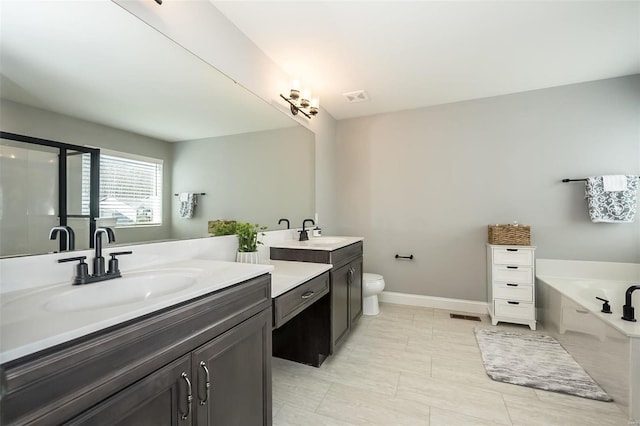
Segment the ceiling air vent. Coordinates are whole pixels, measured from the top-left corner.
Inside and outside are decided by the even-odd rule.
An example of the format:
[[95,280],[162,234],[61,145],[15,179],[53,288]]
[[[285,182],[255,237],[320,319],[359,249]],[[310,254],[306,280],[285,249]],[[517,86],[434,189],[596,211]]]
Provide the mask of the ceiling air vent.
[[350,103],[355,103],[359,102],[368,101],[369,97],[367,93],[363,90],[357,90],[359,91],[355,91],[342,94]]

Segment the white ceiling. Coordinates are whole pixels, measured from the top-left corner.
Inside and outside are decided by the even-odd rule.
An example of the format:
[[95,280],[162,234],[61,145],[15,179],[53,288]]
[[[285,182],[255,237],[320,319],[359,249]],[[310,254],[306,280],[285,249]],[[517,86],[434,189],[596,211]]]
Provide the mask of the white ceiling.
[[[293,78],[298,78],[320,96],[321,106],[337,119],[341,119],[538,89],[640,73],[640,2],[636,1],[284,1],[211,1],[217,8]],[[349,104],[341,94],[361,89],[368,91],[370,102]]]
[[2,98],[140,134],[170,141],[187,140],[295,126],[296,122],[235,83],[230,79],[162,35],[117,5],[107,0],[80,1],[70,0],[62,1],[2,0],[0,19],[0,94]]

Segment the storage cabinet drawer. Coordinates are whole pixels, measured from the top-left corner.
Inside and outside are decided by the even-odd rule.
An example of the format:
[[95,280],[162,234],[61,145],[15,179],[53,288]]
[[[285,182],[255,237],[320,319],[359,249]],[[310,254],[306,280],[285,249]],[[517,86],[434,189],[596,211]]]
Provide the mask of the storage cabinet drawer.
[[493,256],[494,264],[507,265],[533,266],[533,251],[529,249],[507,248],[493,248]]
[[498,266],[493,266],[493,278],[494,282],[500,282],[524,284],[532,284],[533,280],[532,267],[512,266],[504,266],[500,265]]
[[501,300],[494,300],[495,315],[500,317],[507,318],[527,320],[535,320],[535,309],[533,304],[524,302]]
[[274,328],[278,328],[284,324],[290,319],[308,307],[329,292],[329,273],[327,271],[321,275],[277,297],[273,302]]
[[493,287],[493,294],[494,298],[516,301],[531,302],[533,301],[533,289],[532,285],[509,283],[495,283]]

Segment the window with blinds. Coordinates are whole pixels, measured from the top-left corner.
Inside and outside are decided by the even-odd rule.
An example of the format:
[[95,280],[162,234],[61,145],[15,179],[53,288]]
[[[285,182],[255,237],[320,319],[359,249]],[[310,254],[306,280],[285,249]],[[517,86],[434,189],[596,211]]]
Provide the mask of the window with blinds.
[[[158,225],[162,223],[162,199],[163,165],[162,160],[130,158],[100,153],[100,218],[116,218],[116,226],[151,225]],[[83,174],[83,214],[89,214],[89,172]],[[90,165],[87,159],[83,164],[83,170],[89,170]]]

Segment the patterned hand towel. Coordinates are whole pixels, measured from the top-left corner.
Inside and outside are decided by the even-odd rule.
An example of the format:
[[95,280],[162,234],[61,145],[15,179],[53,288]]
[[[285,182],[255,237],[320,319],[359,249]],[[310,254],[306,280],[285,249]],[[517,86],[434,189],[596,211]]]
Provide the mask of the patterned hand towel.
[[626,175],[627,189],[620,191],[605,191],[602,176],[596,176],[587,178],[585,189],[585,197],[588,201],[588,208],[591,221],[595,223],[599,222],[614,223],[630,223],[634,221],[637,207],[637,193],[639,180],[638,176]]
[[192,193],[180,193],[179,197],[180,205],[179,210],[179,214],[181,218],[192,218],[194,213],[196,202],[196,195]]

